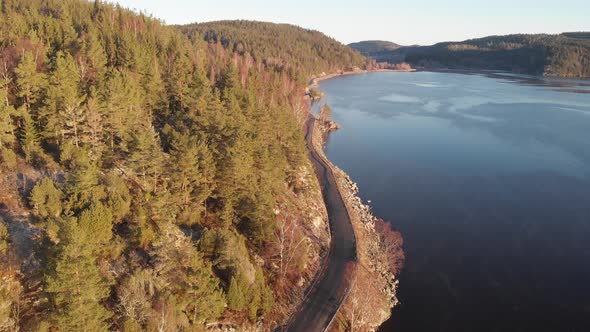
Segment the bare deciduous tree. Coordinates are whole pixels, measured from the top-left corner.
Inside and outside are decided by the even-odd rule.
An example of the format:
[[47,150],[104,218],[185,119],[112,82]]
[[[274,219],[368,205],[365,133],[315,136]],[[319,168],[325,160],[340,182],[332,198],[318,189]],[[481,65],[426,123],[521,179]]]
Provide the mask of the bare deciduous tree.
[[272,260],[278,265],[280,278],[285,279],[286,275],[291,269],[297,258],[301,257],[307,250],[307,238],[303,236],[294,223],[286,219],[284,222],[280,222],[275,233],[275,248],[276,252]]

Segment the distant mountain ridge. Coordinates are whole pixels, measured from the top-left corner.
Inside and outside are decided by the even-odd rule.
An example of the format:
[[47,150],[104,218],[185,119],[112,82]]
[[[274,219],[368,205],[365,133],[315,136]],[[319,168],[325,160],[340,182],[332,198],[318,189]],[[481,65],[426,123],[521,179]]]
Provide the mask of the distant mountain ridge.
[[377,60],[377,62],[384,62],[397,63],[402,61],[381,61],[378,59],[384,58],[388,58],[390,54],[396,50],[402,48],[402,46],[398,44],[389,41],[375,40],[370,40],[368,41],[362,41],[354,43],[348,44],[348,48],[349,47],[358,51],[364,56],[372,59]]
[[348,44],[348,46],[358,51],[362,54],[366,56],[370,56],[381,53],[381,52],[392,51],[402,47],[401,45],[388,41],[376,40],[371,40],[367,41],[362,41],[354,43]]
[[[499,36],[492,36],[458,42],[444,42],[429,46],[419,46],[401,47],[394,50],[375,53],[369,56],[380,62],[397,62],[406,61],[414,66],[430,69],[462,69],[479,70],[483,69],[512,71],[511,72],[554,77],[581,78],[590,78],[590,32],[570,32],[555,35],[541,34],[530,35],[522,34]],[[349,46],[356,48],[355,44]]]

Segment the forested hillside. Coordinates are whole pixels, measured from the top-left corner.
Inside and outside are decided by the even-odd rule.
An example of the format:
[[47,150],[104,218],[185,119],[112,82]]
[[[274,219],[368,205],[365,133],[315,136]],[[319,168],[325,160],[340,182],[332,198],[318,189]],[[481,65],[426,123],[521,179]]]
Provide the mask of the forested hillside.
[[404,47],[388,52],[382,52],[376,55],[376,60],[394,62],[406,61],[415,66],[430,68],[475,69],[484,69],[503,70],[536,75],[579,78],[590,77],[590,41],[588,33],[579,32],[577,33],[566,33],[558,35],[523,35],[493,36],[459,42],[450,42],[440,43],[432,46],[416,47]]
[[395,43],[387,41],[373,40],[369,41],[364,41],[352,43],[348,45],[350,47],[358,51],[363,55],[368,57],[377,58],[381,56],[382,54],[386,54],[391,51],[395,50],[403,46],[401,46]]
[[320,32],[301,28],[291,25],[249,21],[220,21],[216,22],[189,25],[178,27],[193,40],[204,40],[211,43],[218,43],[231,52],[235,52],[246,57],[252,57],[254,61],[261,63],[275,71],[284,72],[301,82],[307,82],[311,76],[324,72],[328,73],[342,70],[346,71],[355,67],[365,67],[366,59],[356,51],[325,35]]
[[289,26],[247,22],[200,25],[183,28],[190,39],[173,27],[163,26],[158,20],[98,1],[60,0],[1,0],[0,25],[0,330],[47,331],[196,331],[212,325],[258,325],[267,330],[282,323],[298,300],[318,265],[319,257],[328,242],[327,223],[318,186],[306,154],[301,125],[308,111],[301,82],[309,74],[362,64],[365,58],[321,34]]

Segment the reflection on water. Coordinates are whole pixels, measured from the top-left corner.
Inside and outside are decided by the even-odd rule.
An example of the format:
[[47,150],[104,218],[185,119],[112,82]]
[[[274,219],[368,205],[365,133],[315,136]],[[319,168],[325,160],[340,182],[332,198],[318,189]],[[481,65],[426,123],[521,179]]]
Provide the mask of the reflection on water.
[[491,78],[508,80],[514,83],[536,86],[558,88],[553,90],[557,91],[579,93],[590,93],[590,83],[586,80],[577,80],[553,78],[541,78],[533,76],[522,75],[506,73],[492,73],[486,75]]
[[329,158],[349,173],[359,184],[363,198],[371,201],[378,216],[390,220],[405,235],[406,267],[401,276],[400,298],[402,303],[382,330],[409,331],[590,331],[590,94],[567,92],[573,90],[590,90],[590,84],[575,81],[545,80],[503,75],[469,75],[424,72],[420,73],[378,73],[346,77],[323,82],[321,87],[342,129],[332,135],[327,150]]

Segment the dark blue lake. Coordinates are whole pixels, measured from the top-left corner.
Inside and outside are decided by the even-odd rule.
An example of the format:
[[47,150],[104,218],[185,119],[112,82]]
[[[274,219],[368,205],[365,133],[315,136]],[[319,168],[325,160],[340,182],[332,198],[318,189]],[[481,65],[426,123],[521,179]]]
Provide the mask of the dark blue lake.
[[328,103],[342,129],[331,135],[326,151],[329,158],[358,182],[363,199],[370,200],[376,215],[391,222],[405,236],[406,264],[400,279],[399,297],[402,304],[394,309],[392,318],[381,330],[398,332],[419,331],[590,331],[590,84],[578,81],[542,80],[509,76],[419,72],[415,73],[375,73],[336,78],[321,83],[321,90],[328,95],[321,103]]

